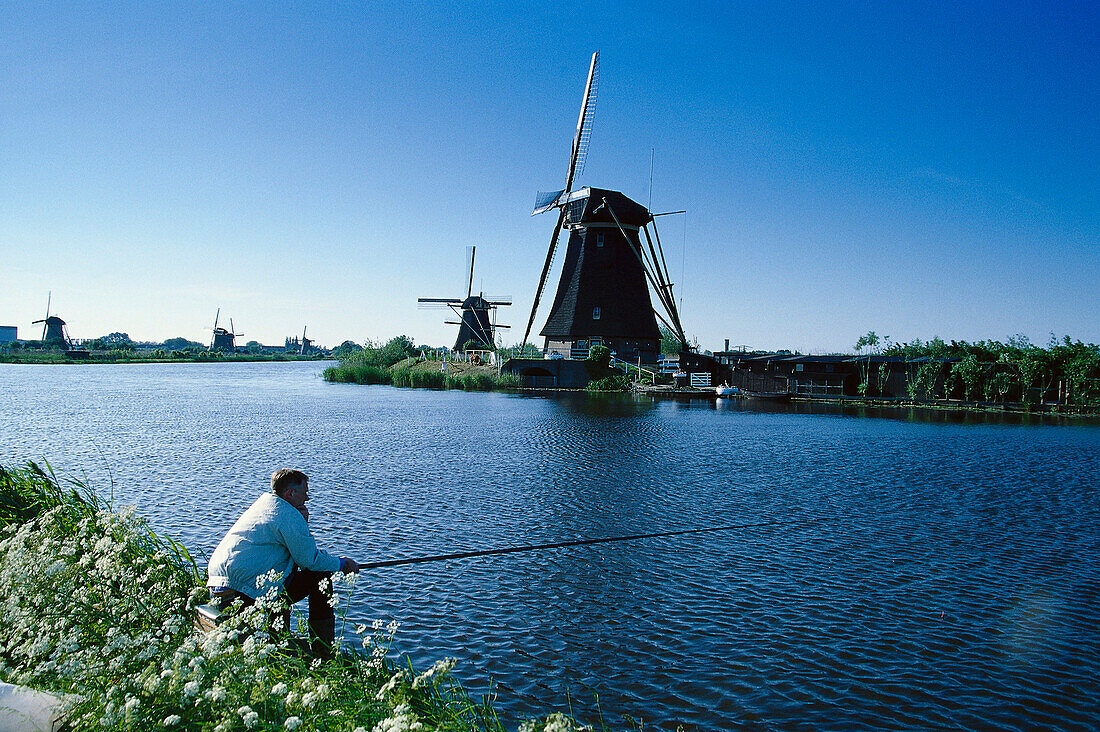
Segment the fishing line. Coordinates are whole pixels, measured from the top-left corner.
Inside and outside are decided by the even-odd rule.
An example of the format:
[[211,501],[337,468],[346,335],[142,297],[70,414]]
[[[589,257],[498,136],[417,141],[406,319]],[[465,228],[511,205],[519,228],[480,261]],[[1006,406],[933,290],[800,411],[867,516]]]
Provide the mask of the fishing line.
[[377,561],[358,564],[361,570],[459,559],[564,548],[569,547],[628,541],[650,538],[655,538],[717,532],[731,530],[798,524],[807,524],[827,520],[824,518],[810,518],[731,525],[639,534],[623,536],[594,538],[521,546],[469,551],[420,557]]

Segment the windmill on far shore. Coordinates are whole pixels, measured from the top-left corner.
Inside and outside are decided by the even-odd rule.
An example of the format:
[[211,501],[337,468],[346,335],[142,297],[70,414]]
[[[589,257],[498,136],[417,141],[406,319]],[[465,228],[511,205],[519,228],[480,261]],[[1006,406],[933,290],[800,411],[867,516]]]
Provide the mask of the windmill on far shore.
[[230,329],[226,329],[218,326],[220,311],[218,307],[214,323],[211,342],[209,350],[221,350],[236,351],[235,338],[245,335],[235,333],[232,318],[230,320]]
[[44,325],[41,339],[43,343],[60,346],[63,350],[70,350],[73,346],[67,331],[66,322],[56,315],[50,316],[50,307],[52,300],[52,290],[48,295],[48,299],[45,318],[31,322],[34,324],[43,323]]
[[[593,345],[606,345],[625,360],[656,363],[661,336],[657,324],[658,318],[688,349],[655,223],[656,215],[618,191],[587,187],[572,191],[575,173],[582,170],[589,146],[599,73],[599,51],[593,54],[572,147],[565,189],[538,194],[532,215],[559,209],[522,343],[527,343],[562,229],[570,231],[560,280],[551,310],[540,334],[545,338],[544,348],[568,358],[584,358]],[[663,315],[652,307],[650,288],[664,310]]]
[[512,305],[512,298],[505,296],[491,296],[486,298],[483,292],[474,297],[472,293],[473,273],[476,247],[471,246],[467,248],[467,296],[463,298],[417,298],[421,308],[448,306],[459,317],[459,321],[445,321],[446,324],[460,326],[453,351],[465,351],[468,343],[476,343],[476,350],[493,350],[496,346],[496,329],[511,327],[496,323],[496,311],[498,307]]

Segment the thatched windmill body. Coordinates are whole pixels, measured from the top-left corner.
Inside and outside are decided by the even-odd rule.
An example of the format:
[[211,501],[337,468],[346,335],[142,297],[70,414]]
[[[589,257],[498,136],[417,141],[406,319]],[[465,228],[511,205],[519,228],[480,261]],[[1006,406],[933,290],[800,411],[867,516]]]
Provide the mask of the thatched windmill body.
[[[562,272],[551,309],[541,333],[546,350],[568,357],[584,358],[593,345],[607,345],[623,360],[656,363],[661,339],[657,323],[658,319],[686,344],[653,214],[620,192],[592,187],[572,191],[574,176],[583,166],[590,138],[598,75],[598,51],[592,58],[574,140],[564,189],[538,195],[533,215],[557,209],[559,213],[538,285],[523,342],[530,333],[562,229],[569,232]],[[650,298],[650,288],[665,313],[656,312]]]

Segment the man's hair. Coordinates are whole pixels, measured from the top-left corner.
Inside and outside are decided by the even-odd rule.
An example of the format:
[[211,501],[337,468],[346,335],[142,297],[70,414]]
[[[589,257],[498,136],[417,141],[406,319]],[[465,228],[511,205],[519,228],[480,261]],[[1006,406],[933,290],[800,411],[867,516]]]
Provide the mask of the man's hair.
[[282,468],[275,471],[271,477],[271,483],[272,491],[277,495],[279,495],[291,486],[306,482],[308,478],[302,471],[294,469]]

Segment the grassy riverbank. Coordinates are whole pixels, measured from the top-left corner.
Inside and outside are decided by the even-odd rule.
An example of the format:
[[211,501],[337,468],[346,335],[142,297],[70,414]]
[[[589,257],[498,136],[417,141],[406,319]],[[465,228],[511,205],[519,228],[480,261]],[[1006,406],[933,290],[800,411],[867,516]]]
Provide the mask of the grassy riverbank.
[[426,359],[392,350],[388,352],[384,348],[367,348],[350,354],[340,359],[337,365],[326,368],[323,375],[327,381],[334,382],[364,384],[379,384],[407,387],[442,389],[460,389],[468,391],[488,391],[518,388],[521,384],[519,378],[513,374],[498,374],[495,367],[467,362]]
[[[346,640],[333,662],[320,663],[301,653],[287,634],[267,629],[267,612],[280,601],[269,597],[205,635],[193,630],[194,607],[207,599],[200,571],[185,547],[156,533],[130,511],[114,512],[77,481],[59,482],[51,472],[31,464],[22,469],[0,469],[0,600],[5,620],[0,626],[0,680],[64,695],[71,729],[334,730],[392,732],[399,730],[504,731],[490,702],[472,700],[451,674],[455,659],[445,659],[422,673],[398,665],[388,657],[396,623],[356,627],[351,645]],[[543,732],[582,729],[565,716],[551,716],[522,724],[521,730]],[[337,597],[346,607],[355,577],[339,577]]]

